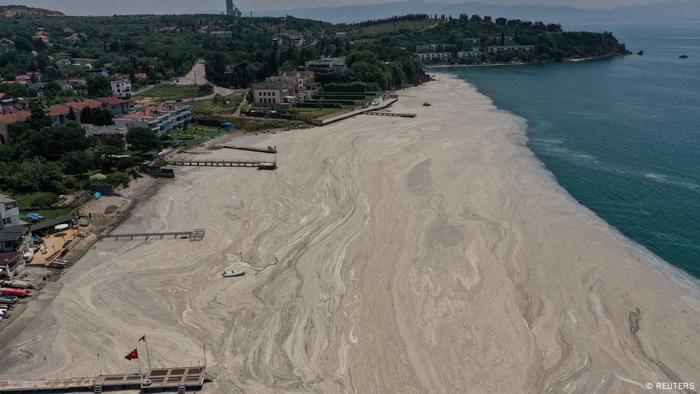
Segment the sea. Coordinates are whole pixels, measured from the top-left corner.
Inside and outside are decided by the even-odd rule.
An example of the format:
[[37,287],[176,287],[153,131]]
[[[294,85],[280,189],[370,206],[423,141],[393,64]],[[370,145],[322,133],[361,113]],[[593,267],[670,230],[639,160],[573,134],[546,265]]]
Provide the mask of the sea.
[[[663,259],[700,279],[700,24],[676,23],[669,24],[581,25],[566,26],[566,30],[611,31],[633,51],[643,50],[644,54],[601,60],[540,65],[476,67],[456,67],[439,70],[452,73],[476,86],[480,92],[490,97],[496,106],[525,118],[528,123],[528,145],[567,191],[578,201],[625,235]],[[679,55],[687,55],[689,59],[680,59]]]

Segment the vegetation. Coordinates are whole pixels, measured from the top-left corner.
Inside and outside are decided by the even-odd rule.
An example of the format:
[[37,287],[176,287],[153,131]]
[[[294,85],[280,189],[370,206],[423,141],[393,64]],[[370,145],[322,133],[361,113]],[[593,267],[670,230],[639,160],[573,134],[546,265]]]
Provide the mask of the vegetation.
[[168,83],[162,83],[138,95],[140,96],[153,98],[159,100],[163,100],[168,101],[172,100],[193,98],[209,94],[211,94],[197,86],[185,86]]

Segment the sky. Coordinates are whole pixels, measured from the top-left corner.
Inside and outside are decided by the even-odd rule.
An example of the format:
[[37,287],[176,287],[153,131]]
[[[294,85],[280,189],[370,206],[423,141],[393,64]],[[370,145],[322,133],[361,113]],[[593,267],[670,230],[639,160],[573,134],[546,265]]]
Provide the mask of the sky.
[[[60,11],[68,15],[101,15],[153,13],[157,14],[206,13],[217,12],[225,10],[225,0],[78,0],[0,0],[0,5],[20,4]],[[387,0],[234,0],[234,2],[244,13],[268,10],[285,10],[289,9],[370,4],[391,2]],[[505,5],[539,4],[544,5],[564,5],[579,8],[608,8],[625,5],[671,2],[672,0],[528,0],[478,0],[483,3]],[[447,3],[458,3],[466,1],[448,0],[425,0],[426,2]]]

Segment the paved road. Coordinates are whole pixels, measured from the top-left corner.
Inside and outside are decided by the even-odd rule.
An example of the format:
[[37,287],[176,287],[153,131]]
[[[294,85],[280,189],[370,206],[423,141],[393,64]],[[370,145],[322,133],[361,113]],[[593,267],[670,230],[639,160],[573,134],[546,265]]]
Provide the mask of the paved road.
[[[183,77],[178,78],[174,81],[178,85],[186,86],[195,85],[201,86],[210,83],[206,77],[205,61],[199,60],[194,65],[192,69]],[[214,85],[214,94],[217,94],[223,97],[233,94],[242,90],[231,89],[217,86]],[[211,98],[214,95],[198,98],[199,100]]]

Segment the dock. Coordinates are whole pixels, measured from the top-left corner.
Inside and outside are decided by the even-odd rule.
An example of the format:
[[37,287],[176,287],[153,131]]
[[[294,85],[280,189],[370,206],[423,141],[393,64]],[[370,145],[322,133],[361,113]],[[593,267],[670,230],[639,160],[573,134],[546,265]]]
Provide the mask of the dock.
[[23,380],[0,380],[0,393],[26,393],[69,392],[83,391],[97,393],[111,391],[136,390],[140,392],[163,392],[176,390],[180,392],[200,390],[204,384],[206,375],[206,366],[195,366],[191,367],[179,367],[153,368],[142,374],[124,374],[102,375],[91,377],[61,378],[55,379]]
[[100,237],[100,240],[111,239],[116,241],[121,240],[133,240],[136,238],[144,238],[145,240],[156,239],[162,240],[166,238],[173,239],[186,239],[190,241],[201,241],[205,235],[205,229],[196,229],[191,231],[181,232],[164,232],[142,233],[110,234]]
[[164,161],[165,164],[175,166],[213,167],[243,167],[256,168],[260,170],[274,170],[278,167],[276,161],[239,160],[200,160],[178,159],[171,159]]
[[369,112],[365,112],[364,115],[380,116],[393,117],[414,118],[418,115],[414,113],[404,113],[382,112],[377,112],[371,111]]
[[209,149],[229,149],[247,151],[262,153],[271,154],[275,154],[278,152],[276,147],[269,146],[265,148],[251,147],[243,146],[221,145],[214,145]]

